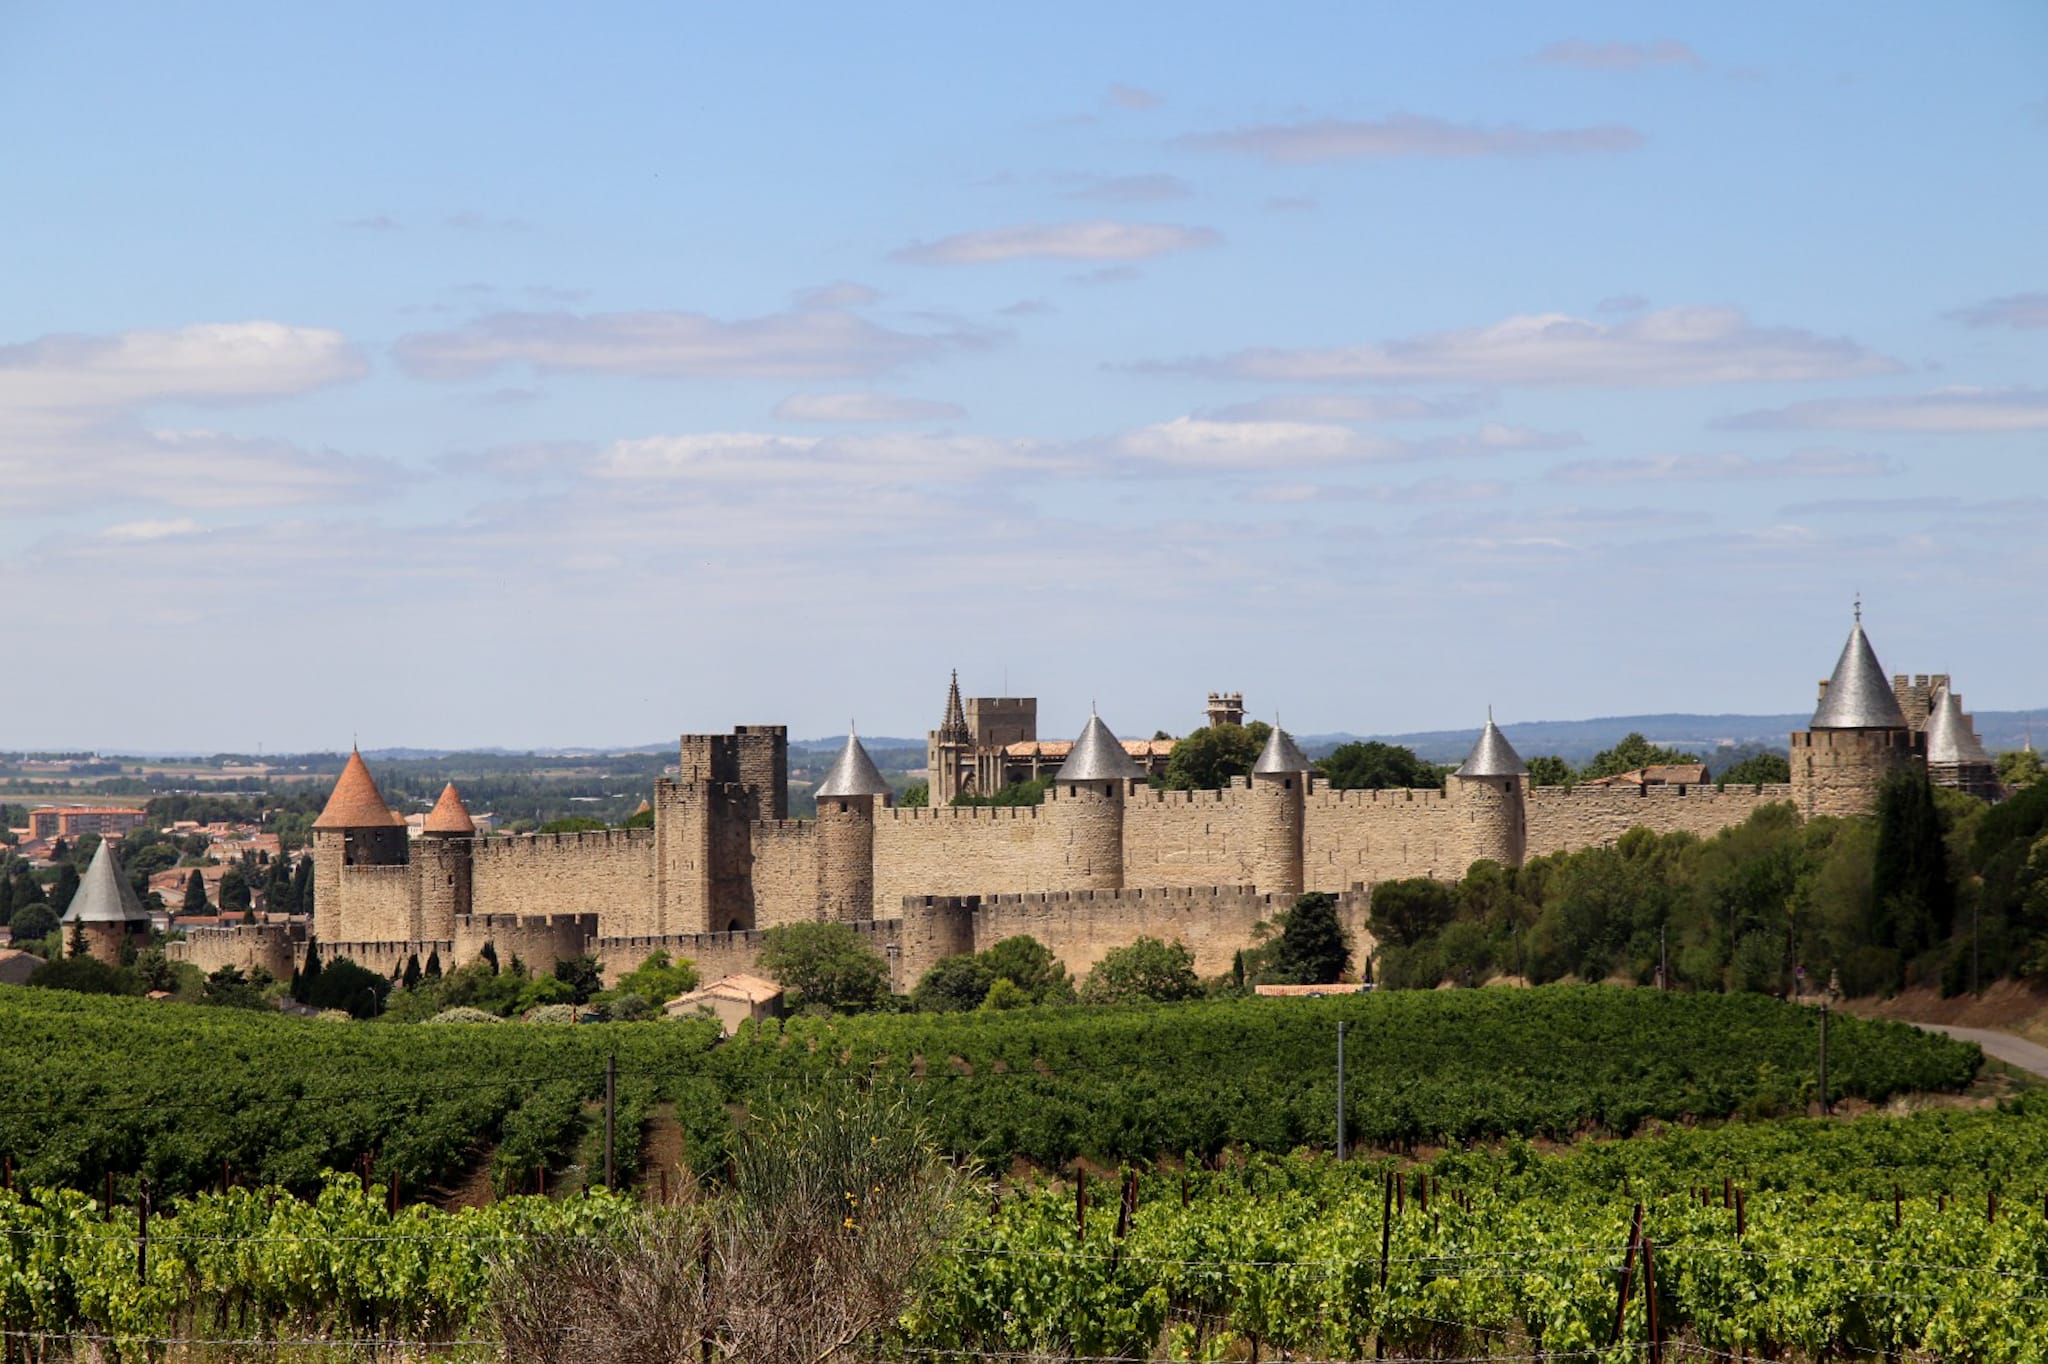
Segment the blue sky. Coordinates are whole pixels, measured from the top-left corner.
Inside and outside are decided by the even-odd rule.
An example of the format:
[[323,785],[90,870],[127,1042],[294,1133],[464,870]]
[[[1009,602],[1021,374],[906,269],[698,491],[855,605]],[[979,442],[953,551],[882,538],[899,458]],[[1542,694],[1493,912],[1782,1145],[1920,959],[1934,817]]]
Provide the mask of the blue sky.
[[797,733],[920,733],[936,721],[950,667],[970,693],[1035,693],[1048,737],[1078,729],[1092,700],[1120,731],[1186,730],[1216,687],[1303,732],[1395,730],[1622,712],[1797,710],[1834,661],[1855,592],[1887,668],[1950,671],[1973,709],[2041,705],[2048,464],[2048,6],[2020,4],[1632,5],[673,6],[0,6],[0,116],[9,132],[0,225],[0,574],[15,608],[0,746],[214,748],[611,743],[778,720]]

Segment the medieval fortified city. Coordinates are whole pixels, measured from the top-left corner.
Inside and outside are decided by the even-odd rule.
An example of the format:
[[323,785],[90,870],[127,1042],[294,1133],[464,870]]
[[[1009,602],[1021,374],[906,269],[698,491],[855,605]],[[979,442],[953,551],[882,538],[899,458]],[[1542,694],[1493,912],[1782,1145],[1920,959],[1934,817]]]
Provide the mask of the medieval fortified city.
[[146,4],[0,5],[0,109],[8,139],[0,310],[0,966],[0,1364],[2048,1364],[2048,0],[1767,4],[803,4]]

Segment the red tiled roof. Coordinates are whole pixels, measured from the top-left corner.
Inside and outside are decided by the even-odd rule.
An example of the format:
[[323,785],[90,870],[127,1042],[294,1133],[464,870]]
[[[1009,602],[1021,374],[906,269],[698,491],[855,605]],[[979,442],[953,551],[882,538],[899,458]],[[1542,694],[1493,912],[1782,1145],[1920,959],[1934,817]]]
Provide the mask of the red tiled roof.
[[388,827],[403,827],[403,822],[386,804],[359,752],[353,751],[324,808],[312,827],[316,829],[342,829]]
[[451,835],[474,834],[475,825],[454,783],[449,782],[422,826],[422,833]]

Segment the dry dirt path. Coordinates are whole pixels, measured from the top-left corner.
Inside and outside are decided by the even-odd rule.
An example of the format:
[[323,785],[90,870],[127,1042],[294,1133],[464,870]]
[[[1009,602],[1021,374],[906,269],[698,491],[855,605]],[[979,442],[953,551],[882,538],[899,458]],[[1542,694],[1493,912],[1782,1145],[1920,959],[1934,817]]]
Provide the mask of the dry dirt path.
[[2048,1048],[2010,1033],[1989,1029],[1914,1021],[1914,1025],[1927,1030],[1939,1032],[1958,1039],[1977,1043],[1987,1055],[2044,1078],[2048,1078]]

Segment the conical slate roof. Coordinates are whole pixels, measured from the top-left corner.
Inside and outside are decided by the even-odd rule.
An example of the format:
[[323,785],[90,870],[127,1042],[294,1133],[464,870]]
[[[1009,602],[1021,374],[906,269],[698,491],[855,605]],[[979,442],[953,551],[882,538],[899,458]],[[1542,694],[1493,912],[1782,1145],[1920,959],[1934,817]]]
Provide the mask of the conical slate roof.
[[1859,618],[1854,625],[1810,724],[1811,729],[1906,729],[1907,723],[1893,691],[1862,628]]
[[316,829],[350,829],[403,826],[404,821],[391,810],[383,799],[359,751],[353,751],[324,808],[312,827]]
[[1290,734],[1275,725],[1252,770],[1254,775],[1281,775],[1305,773],[1311,770],[1311,765]]
[[1927,744],[1927,762],[1931,765],[1990,764],[1992,760],[1973,730],[1962,710],[1960,697],[1950,689],[1942,688],[1931,707],[1926,730]]
[[111,842],[103,839],[62,919],[64,923],[98,923],[149,922],[149,916],[118,865]]
[[1526,776],[1528,768],[1489,714],[1484,729],[1466,758],[1453,775],[1462,778],[1500,778]]
[[886,796],[891,789],[871,760],[855,733],[850,732],[844,748],[816,790],[817,798],[834,798]]
[[475,834],[475,825],[454,783],[449,782],[422,826],[422,832],[426,834],[455,835]]
[[1066,760],[1055,775],[1055,780],[1061,782],[1103,781],[1142,778],[1146,775],[1144,769],[1136,763],[1098,715],[1092,715],[1087,725],[1074,743]]

